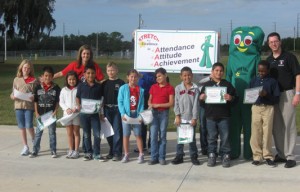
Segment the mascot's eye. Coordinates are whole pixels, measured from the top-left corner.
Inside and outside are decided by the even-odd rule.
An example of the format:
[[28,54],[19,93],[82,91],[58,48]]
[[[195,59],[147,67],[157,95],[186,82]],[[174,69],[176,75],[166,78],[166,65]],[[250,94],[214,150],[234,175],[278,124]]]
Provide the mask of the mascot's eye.
[[253,38],[252,40],[252,36],[246,36],[244,39],[244,44],[248,46],[252,44]]
[[241,41],[241,36],[239,35],[235,35],[234,38],[234,43],[235,45],[239,45]]

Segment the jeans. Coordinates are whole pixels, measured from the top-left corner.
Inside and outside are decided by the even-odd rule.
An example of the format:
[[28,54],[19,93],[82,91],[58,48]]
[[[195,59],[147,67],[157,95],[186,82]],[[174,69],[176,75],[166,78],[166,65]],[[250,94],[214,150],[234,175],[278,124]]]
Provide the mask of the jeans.
[[202,151],[206,151],[208,146],[207,136],[208,132],[207,134],[206,118],[205,113],[205,108],[201,106],[200,107],[199,116],[200,124],[199,129],[200,127],[200,141],[201,149]]
[[230,148],[229,137],[229,118],[224,118],[214,119],[206,118],[207,122],[208,140],[208,153],[213,153],[217,154],[218,140],[218,134],[220,138],[220,144],[219,153],[222,158],[224,154],[229,154],[231,150]]
[[[82,114],[81,112],[80,117],[80,121],[81,125],[83,128],[83,140],[85,148],[85,153],[90,154],[96,155],[100,155],[100,141],[101,143],[100,136],[100,129],[101,129],[100,125],[100,121],[99,114]],[[91,133],[92,129],[93,131],[94,141],[94,145],[92,148]]]
[[[49,139],[51,152],[57,153],[56,152],[56,122],[48,126]],[[38,153],[40,150],[40,144],[43,133],[43,130],[41,130],[38,128],[36,128],[35,139],[34,137],[33,148],[33,152],[34,152]]]
[[[195,134],[195,126],[194,129],[193,142],[189,143],[189,150],[190,156],[191,158],[196,157],[197,159],[198,155],[198,150],[196,145]],[[184,150],[184,144],[177,144],[176,149],[176,155],[180,155],[184,156],[185,154],[183,148]]]
[[18,128],[22,129],[25,128],[33,128],[33,112],[34,112],[33,110],[23,109],[17,109],[15,110],[17,122],[18,124]]
[[109,154],[114,155],[121,156],[122,154],[122,139],[123,135],[122,132],[122,128],[121,117],[119,112],[118,107],[112,106],[114,107],[105,107],[104,110],[105,117],[106,117],[112,126],[114,131],[114,135],[106,138],[110,147]]
[[156,160],[165,160],[166,152],[166,144],[167,142],[166,137],[168,124],[169,110],[160,111],[156,110],[153,110],[153,121],[150,128],[151,140],[151,160],[155,161]]

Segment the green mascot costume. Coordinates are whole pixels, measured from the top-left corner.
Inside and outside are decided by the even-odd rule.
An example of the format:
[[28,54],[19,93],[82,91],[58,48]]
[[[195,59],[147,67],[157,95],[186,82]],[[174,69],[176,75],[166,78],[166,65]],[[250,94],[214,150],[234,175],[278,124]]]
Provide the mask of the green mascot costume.
[[257,67],[260,60],[260,55],[263,42],[264,38],[264,33],[261,28],[256,26],[252,27],[245,27],[239,27],[233,30],[231,36],[229,51],[229,55],[228,62],[226,70],[226,79],[231,82],[236,89],[239,97],[238,103],[232,107],[231,119],[230,132],[229,134],[231,147],[231,158],[234,159],[239,158],[241,151],[241,134],[243,131],[244,141],[244,146],[243,150],[244,158],[248,160],[252,158],[252,153],[250,145],[251,129],[251,104],[243,104],[244,90],[249,87],[250,80],[256,76],[257,72]]

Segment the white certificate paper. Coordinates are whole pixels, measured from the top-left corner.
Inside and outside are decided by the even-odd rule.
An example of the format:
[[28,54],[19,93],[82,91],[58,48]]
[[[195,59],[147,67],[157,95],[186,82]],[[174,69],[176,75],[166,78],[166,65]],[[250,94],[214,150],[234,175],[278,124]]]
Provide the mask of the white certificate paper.
[[223,104],[227,103],[226,102],[226,99],[225,101],[224,96],[227,92],[227,87],[205,87],[205,91],[206,97],[205,103]]
[[90,114],[94,114],[99,112],[101,107],[101,100],[84,99],[81,99],[81,108],[80,112],[83,113]]
[[153,114],[151,109],[147,109],[147,110],[142,111],[140,114],[143,120],[143,123],[146,125],[150,124],[153,120]]
[[179,124],[181,125],[177,127],[177,143],[180,144],[187,144],[193,142],[194,128],[188,123],[184,123],[186,124]]
[[262,91],[263,87],[261,86],[259,87],[252,88],[246,89],[245,90],[244,95],[244,99],[243,103],[247,104],[251,104],[255,103],[259,96],[259,92]]
[[60,123],[64,126],[69,122],[79,115],[79,113],[73,113],[68,115],[61,117],[63,118],[61,118],[56,121]]
[[100,138],[103,139],[114,135],[114,131],[112,126],[106,117],[105,119],[104,117],[104,121],[100,121],[101,125]]
[[53,111],[50,111],[42,115],[37,118],[37,128],[41,130],[45,129],[47,127],[53,123],[55,123],[57,119],[55,119],[57,118],[52,116]]
[[13,93],[14,97],[18,98],[18,99],[32,102],[32,100],[30,99],[33,95],[31,92],[27,93],[25,93],[21,92],[14,88],[13,91]]
[[124,115],[127,120],[128,121],[123,121],[122,119],[122,121],[127,124],[141,124],[141,123],[139,118],[134,118],[130,117],[125,114],[126,115]]

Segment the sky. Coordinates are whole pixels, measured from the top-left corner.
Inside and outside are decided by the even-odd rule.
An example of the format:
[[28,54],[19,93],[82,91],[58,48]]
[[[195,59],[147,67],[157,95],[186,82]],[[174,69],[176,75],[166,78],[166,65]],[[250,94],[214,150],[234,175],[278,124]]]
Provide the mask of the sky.
[[298,33],[300,38],[300,0],[78,0],[56,0],[53,17],[56,21],[56,29],[50,34],[54,36],[59,36],[63,35],[63,24],[65,27],[65,34],[84,35],[88,35],[92,33],[103,32],[110,33],[116,31],[122,33],[124,40],[131,40],[133,31],[139,27],[139,14],[143,22],[140,25],[141,29],[166,30],[211,30],[221,32],[221,43],[227,43],[230,39],[230,30],[240,26],[259,26],[263,29],[266,37],[270,32],[277,31],[283,38],[297,35],[297,20],[299,29]]

